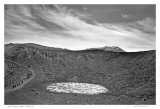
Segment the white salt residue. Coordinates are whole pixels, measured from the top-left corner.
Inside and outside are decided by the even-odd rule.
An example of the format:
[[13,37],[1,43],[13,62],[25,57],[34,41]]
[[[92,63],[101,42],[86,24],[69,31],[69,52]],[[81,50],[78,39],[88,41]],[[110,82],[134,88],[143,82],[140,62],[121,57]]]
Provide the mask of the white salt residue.
[[79,83],[67,82],[63,82],[61,83],[55,83],[48,86],[47,85],[47,90],[54,92],[70,93],[74,93],[85,94],[96,94],[109,92],[107,91],[109,90],[104,87],[99,85],[84,83]]

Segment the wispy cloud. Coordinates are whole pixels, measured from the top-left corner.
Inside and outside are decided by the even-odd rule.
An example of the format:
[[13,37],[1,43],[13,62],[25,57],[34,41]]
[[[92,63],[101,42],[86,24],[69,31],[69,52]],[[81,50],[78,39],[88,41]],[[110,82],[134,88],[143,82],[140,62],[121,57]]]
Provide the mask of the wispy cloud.
[[[63,5],[54,5],[53,8],[46,5],[12,5],[7,7],[5,14],[5,32],[7,36],[5,38],[6,42],[30,42],[42,44],[49,46],[61,47],[75,50],[80,49],[84,49],[92,47],[111,46],[117,46],[127,51],[137,51],[155,49],[155,22],[153,18],[147,17],[145,19],[136,21],[135,22],[114,24],[104,23],[100,23],[95,20],[94,23],[88,23],[87,21],[91,16],[85,13],[82,13],[75,9],[69,8]],[[122,17],[128,17],[127,15]]]

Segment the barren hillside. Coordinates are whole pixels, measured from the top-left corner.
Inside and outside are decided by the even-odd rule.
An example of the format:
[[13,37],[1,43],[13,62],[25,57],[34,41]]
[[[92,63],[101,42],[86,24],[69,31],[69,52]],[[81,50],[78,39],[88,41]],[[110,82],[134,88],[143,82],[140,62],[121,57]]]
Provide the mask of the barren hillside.
[[[11,80],[16,83],[18,77],[18,80],[23,80],[26,73],[32,70],[35,74],[35,76],[31,81],[28,77],[28,82],[24,84],[22,83],[17,90],[10,91],[5,93],[5,104],[155,104],[155,77],[156,71],[155,67],[156,51],[154,50],[150,51],[138,52],[116,52],[101,50],[93,50],[71,51],[66,49],[54,48],[43,47],[39,45],[33,44],[6,44],[5,47],[5,90],[8,90],[6,85],[13,85],[12,82],[9,84],[8,81],[12,78],[16,78]],[[71,94],[57,93],[53,93],[46,90],[46,86],[50,83],[54,83],[57,82],[70,82],[91,83],[101,85],[107,88],[110,91],[107,93],[95,95]],[[15,68],[9,67],[9,63],[13,63],[13,61],[15,66],[20,66]],[[12,74],[12,76],[7,76],[8,74]]]

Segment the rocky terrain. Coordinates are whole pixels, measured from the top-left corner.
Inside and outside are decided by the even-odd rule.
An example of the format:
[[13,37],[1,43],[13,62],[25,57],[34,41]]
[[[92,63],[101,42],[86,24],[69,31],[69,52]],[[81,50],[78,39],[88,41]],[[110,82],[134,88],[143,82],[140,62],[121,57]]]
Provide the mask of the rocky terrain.
[[[73,51],[65,49],[47,47],[35,44],[6,44],[5,47],[5,104],[69,104],[131,104],[156,104],[155,98],[156,94],[155,90],[156,86],[155,78],[156,74],[156,52],[155,50],[140,52],[122,52],[109,50],[97,49],[85,50],[77,51]],[[56,93],[50,92],[46,90],[47,85],[51,83],[56,83],[58,82],[69,82],[88,83],[101,85],[107,88],[110,92],[106,93],[94,95],[75,94],[71,93],[67,94],[63,93]]]

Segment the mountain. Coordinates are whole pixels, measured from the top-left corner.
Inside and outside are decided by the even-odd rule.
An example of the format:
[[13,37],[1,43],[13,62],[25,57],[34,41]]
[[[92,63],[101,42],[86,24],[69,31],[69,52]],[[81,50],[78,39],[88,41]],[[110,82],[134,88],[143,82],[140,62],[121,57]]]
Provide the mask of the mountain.
[[67,50],[69,49],[61,48],[50,47],[39,45],[40,44],[28,43],[21,44],[17,43],[18,44],[8,43],[10,44],[5,44],[5,48],[6,50],[12,47],[21,46],[30,47],[34,48],[32,47],[40,49],[55,50]]
[[[131,105],[140,104],[155,104],[156,86],[155,78],[156,70],[156,52],[155,50],[139,52],[116,52],[110,51],[106,51],[99,49],[72,51],[64,49],[47,47],[35,44],[6,44],[5,47],[5,104],[42,104],[106,104],[133,104]],[[59,82],[69,82],[88,83],[100,85],[105,87],[110,91],[107,93],[92,95],[75,94],[71,93],[69,94],[59,93],[53,93],[46,90],[47,86],[52,83],[56,83]],[[104,49],[109,48],[105,47]]]
[[125,52],[125,51],[118,47],[114,46],[110,47],[106,46],[98,49],[101,49],[107,51],[120,52]]
[[119,52],[126,52],[124,50],[118,47],[114,46],[104,46],[106,47],[93,48],[89,48],[85,50],[102,50],[106,51]]

